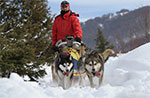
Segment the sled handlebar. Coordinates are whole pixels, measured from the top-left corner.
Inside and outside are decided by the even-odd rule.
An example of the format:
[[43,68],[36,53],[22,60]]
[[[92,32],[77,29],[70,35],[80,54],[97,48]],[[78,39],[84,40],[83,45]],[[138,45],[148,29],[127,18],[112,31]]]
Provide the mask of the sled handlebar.
[[[56,44],[57,47],[59,47],[63,45],[67,45],[67,42],[65,40],[64,42],[61,40],[59,40]],[[74,41],[73,40],[73,45],[76,44],[78,44],[80,47],[81,43],[80,42]]]

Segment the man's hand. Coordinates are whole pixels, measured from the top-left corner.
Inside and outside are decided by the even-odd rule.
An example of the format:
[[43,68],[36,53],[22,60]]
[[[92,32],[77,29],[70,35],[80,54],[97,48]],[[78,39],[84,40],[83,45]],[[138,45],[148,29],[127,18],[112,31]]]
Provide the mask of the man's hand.
[[80,43],[81,43],[81,39],[77,36],[74,40]]

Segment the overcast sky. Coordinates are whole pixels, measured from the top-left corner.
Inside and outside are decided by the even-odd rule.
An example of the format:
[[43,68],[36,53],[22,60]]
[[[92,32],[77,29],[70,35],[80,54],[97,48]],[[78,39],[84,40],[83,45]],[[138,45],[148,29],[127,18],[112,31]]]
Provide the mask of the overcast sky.
[[[80,21],[84,21],[90,18],[99,17],[105,14],[112,13],[114,13],[121,10],[122,9],[126,9],[133,10],[143,6],[149,5],[150,7],[150,0],[67,0],[70,4],[71,9],[72,11],[77,13],[80,14]],[[61,1],[64,1],[62,0],[47,0],[49,1],[49,5],[51,8],[51,12],[54,14],[58,15],[60,12],[60,5]]]

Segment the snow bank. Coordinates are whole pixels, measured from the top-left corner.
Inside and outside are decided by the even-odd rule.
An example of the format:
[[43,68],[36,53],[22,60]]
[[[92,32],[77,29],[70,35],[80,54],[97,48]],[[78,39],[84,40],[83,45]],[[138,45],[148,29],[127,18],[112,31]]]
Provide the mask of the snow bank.
[[2,79],[1,77],[0,82],[0,98],[51,98],[51,97],[46,95],[44,92],[44,91],[37,83],[33,82],[24,82],[22,78],[16,74],[14,73],[12,73],[10,77],[10,79],[4,78]]
[[105,84],[110,84],[111,86],[118,87],[123,87],[123,89],[121,93],[122,96],[125,96],[122,98],[134,98],[132,97],[141,98],[149,98],[150,96],[150,60],[150,51],[149,53],[150,47],[150,43],[148,43],[134,50],[129,52],[129,53],[123,55],[118,58],[110,58],[108,62],[105,65],[104,83]]

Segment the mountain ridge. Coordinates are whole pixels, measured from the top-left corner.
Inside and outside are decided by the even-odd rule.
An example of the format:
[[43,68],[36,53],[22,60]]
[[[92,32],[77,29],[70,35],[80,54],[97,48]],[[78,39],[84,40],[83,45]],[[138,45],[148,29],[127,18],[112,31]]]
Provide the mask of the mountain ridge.
[[[81,26],[83,30],[83,40],[86,44],[89,47],[94,49],[96,43],[95,42],[95,41],[97,34],[98,29],[101,29],[104,35],[105,39],[107,39],[112,44],[115,46],[115,50],[117,51],[121,51],[126,52],[131,50],[149,41],[146,38],[146,34],[145,30],[148,29],[148,32],[150,32],[150,6],[146,6],[130,11],[127,9],[123,9],[115,13],[111,13],[104,15],[101,17],[95,17],[94,19],[90,19],[81,24]],[[145,18],[144,20],[145,17],[148,20],[144,23]],[[147,36],[150,36],[150,34],[148,33],[147,32]],[[147,24],[147,27],[146,26],[144,27],[145,24]]]

